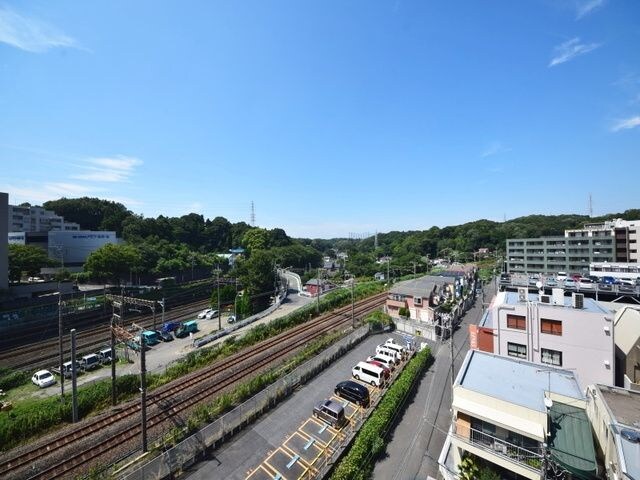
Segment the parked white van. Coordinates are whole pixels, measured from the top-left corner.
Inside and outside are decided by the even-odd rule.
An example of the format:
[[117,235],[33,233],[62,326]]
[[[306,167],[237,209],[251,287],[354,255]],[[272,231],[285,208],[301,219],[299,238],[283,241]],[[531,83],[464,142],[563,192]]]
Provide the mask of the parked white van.
[[395,364],[397,364],[401,363],[402,357],[401,353],[398,352],[392,349],[387,347],[387,346],[383,344],[381,345],[377,345],[376,348],[376,354],[380,354],[389,356],[389,357],[393,358]]
[[406,346],[399,343],[394,339],[390,338],[385,341],[384,345],[387,347],[397,351],[401,353],[404,357],[408,356],[409,352],[409,350]]
[[354,378],[377,387],[382,387],[384,384],[384,370],[377,366],[364,362],[360,362],[352,368],[352,374]]

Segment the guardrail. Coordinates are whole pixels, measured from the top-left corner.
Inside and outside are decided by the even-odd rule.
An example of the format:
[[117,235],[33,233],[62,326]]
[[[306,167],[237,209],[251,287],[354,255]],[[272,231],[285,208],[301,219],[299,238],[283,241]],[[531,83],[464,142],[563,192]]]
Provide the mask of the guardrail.
[[315,357],[306,362],[234,409],[173,447],[165,451],[157,457],[129,472],[115,475],[118,479],[127,480],[150,479],[159,480],[170,478],[187,467],[195,463],[200,455],[208,449],[217,447],[226,437],[242,428],[254,419],[277,404],[279,400],[291,394],[297,386],[305,382],[361,341],[370,334],[368,326],[362,326],[347,336],[332,345]]
[[270,314],[279,308],[283,300],[287,297],[288,293],[286,289],[277,299],[273,305],[262,311],[241,321],[238,321],[230,326],[194,341],[194,346],[197,348],[201,347],[217,339],[225,336]]

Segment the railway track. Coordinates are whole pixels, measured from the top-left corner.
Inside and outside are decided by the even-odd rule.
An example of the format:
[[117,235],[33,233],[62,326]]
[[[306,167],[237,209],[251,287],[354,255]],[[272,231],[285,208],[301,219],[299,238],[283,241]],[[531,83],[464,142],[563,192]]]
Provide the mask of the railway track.
[[[5,350],[0,353],[0,365],[16,369],[36,369],[42,367],[49,367],[58,361],[58,338],[38,342],[27,346]],[[105,318],[105,324],[79,331],[77,335],[77,349],[79,353],[89,353],[109,343],[110,339],[109,326]],[[208,299],[173,308],[165,316],[165,321],[174,320],[182,320],[192,317],[194,313],[208,306],[210,302]],[[153,324],[152,314],[132,316],[126,319],[126,323],[134,322],[146,328],[151,328]],[[64,353],[66,360],[70,355],[70,344],[66,339]],[[161,326],[160,315],[156,314],[156,325]]]
[[[309,342],[327,333],[341,328],[351,323],[351,306],[340,308],[330,314],[326,314],[266,340],[158,389],[148,397],[147,422],[149,433],[160,434],[167,421],[186,416],[196,405],[211,400],[212,395],[219,394],[238,382],[254,375],[285,358]],[[0,477],[44,479],[66,478],[81,468],[86,469],[106,454],[139,437],[141,432],[139,402],[132,401],[98,418],[86,420],[49,440],[38,442],[18,456],[7,454],[0,461]],[[362,301],[356,305],[355,314],[361,316],[377,308],[383,303],[386,292]],[[57,458],[56,453],[67,452]]]

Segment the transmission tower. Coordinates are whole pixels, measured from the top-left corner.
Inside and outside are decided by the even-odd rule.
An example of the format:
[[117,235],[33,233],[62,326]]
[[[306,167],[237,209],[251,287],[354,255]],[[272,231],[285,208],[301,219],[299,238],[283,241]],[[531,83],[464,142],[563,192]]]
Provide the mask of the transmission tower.
[[589,193],[589,217],[593,217],[592,195],[593,194]]
[[251,208],[250,221],[250,225],[254,227],[255,227],[255,208],[254,201],[251,201]]

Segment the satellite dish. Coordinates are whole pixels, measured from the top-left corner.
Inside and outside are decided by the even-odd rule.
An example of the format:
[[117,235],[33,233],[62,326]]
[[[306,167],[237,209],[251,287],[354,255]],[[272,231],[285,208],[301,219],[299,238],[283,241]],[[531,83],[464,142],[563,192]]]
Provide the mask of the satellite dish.
[[536,283],[536,287],[539,289],[541,289],[543,287],[543,283],[541,281],[537,281]]
[[549,409],[553,406],[553,402],[551,398],[546,396],[544,398],[544,403],[546,408]]

